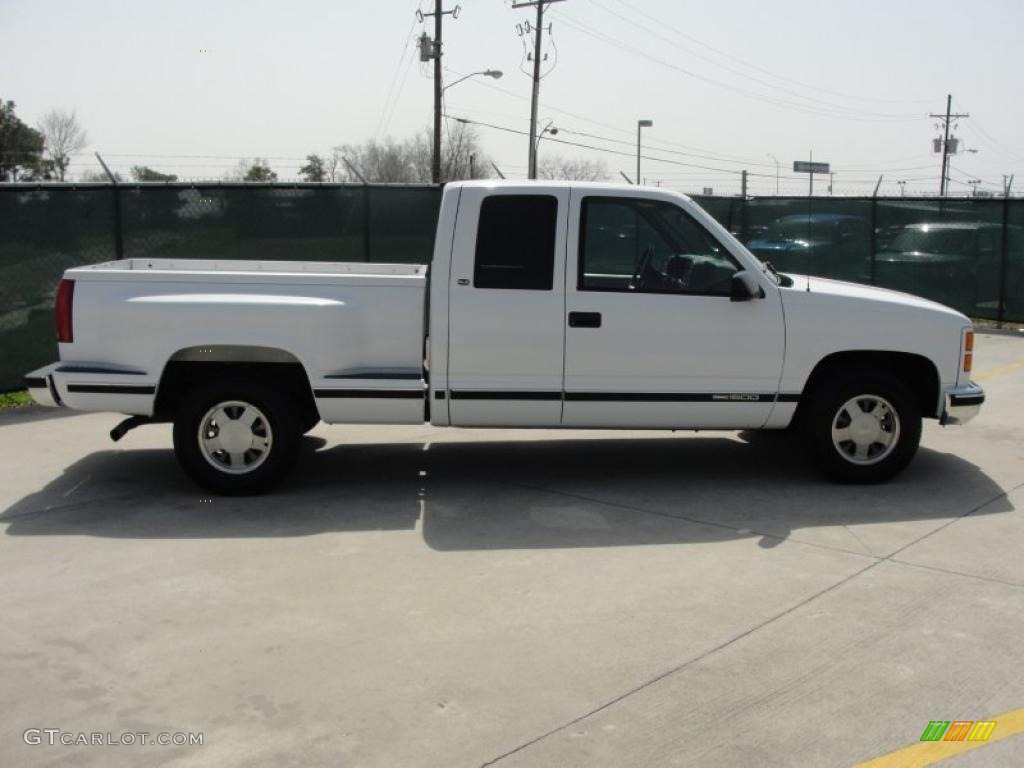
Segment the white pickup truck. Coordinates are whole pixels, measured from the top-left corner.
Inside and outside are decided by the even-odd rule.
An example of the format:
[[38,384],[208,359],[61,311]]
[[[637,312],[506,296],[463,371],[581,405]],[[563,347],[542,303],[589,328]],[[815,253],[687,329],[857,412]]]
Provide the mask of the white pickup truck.
[[910,295],[842,282],[775,273],[686,196],[659,189],[595,184],[465,182],[444,187],[431,265],[246,261],[132,259],[67,270],[57,292],[56,311],[60,361],[27,375],[25,383],[39,404],[132,415],[110,434],[115,440],[142,422],[172,422],[175,451],[185,472],[204,488],[221,493],[261,493],[280,481],[297,457],[301,434],[322,422],[413,424],[460,427],[687,429],[784,429],[795,425],[826,475],[845,482],[883,481],[907,466],[919,443],[922,417],[963,424],[977,413],[985,395],[970,379],[973,333],[968,318],[951,309]]

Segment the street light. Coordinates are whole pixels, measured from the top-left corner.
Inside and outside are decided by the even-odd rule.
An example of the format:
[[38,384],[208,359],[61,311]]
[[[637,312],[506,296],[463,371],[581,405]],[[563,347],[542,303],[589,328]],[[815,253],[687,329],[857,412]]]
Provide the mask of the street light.
[[653,121],[648,119],[640,119],[637,124],[637,169],[636,184],[641,185],[641,132],[644,127],[653,127]]
[[503,76],[503,72],[499,70],[491,70],[486,70],[470,73],[450,83],[442,88],[442,93],[449,88],[465,80],[475,76],[484,76],[499,79]]
[[444,92],[449,88],[469,78],[480,75],[499,79],[504,75],[502,71],[489,69],[468,74],[443,87],[437,92],[437,84],[435,80],[435,99],[434,130],[432,156],[432,178],[435,184],[440,182],[441,164],[441,134],[440,130],[442,105]]
[[776,197],[780,196],[779,195],[779,184],[780,164],[776,157],[772,153],[768,153],[768,156],[775,162],[776,168]]
[[548,121],[544,128],[539,131],[538,134],[535,145],[535,157],[536,157],[541,139],[547,134],[553,136],[558,134],[559,130],[557,127],[553,127],[553,119]]

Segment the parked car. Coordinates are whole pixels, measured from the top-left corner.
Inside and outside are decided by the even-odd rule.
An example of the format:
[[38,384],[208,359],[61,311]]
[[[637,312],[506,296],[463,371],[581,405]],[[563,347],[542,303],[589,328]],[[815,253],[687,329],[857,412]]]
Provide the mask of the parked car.
[[789,214],[776,220],[760,235],[749,240],[746,245],[759,258],[770,261],[781,271],[866,282],[869,278],[870,224],[865,218],[853,215],[826,213]]
[[970,381],[973,335],[969,319],[949,308],[905,294],[818,278],[784,276],[768,268],[687,197],[661,189],[575,183],[461,182],[444,186],[431,267],[399,264],[133,259],[67,270],[58,288],[56,308],[60,361],[28,374],[26,383],[37,402],[88,411],[112,411],[131,415],[110,433],[115,440],[143,422],[172,422],[175,452],[185,472],[203,487],[219,493],[252,493],[270,489],[298,457],[299,437],[318,423],[430,424],[441,427],[712,429],[783,429],[796,425],[822,470],[837,481],[870,482],[890,478],[910,461],[918,446],[922,417],[963,424],[978,412],[985,393]]
[[985,222],[923,222],[906,225],[876,256],[876,284],[909,292],[941,302],[967,313],[975,313],[978,309],[994,311],[998,304],[999,294],[1002,224]]

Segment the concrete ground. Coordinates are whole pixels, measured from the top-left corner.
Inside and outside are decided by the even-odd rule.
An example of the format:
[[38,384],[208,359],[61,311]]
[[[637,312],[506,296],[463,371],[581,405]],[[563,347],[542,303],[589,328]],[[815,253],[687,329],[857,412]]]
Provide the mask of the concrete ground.
[[[252,499],[207,498],[186,480],[173,460],[168,426],[141,427],[115,446],[105,435],[118,416],[56,414],[35,409],[0,416],[0,563],[6,588],[0,594],[0,765],[397,766],[848,766],[911,746],[876,766],[924,764],[917,741],[930,720],[998,720],[990,741],[960,756],[957,744],[930,745],[952,766],[1024,764],[1024,684],[1024,407],[1024,340],[980,335],[974,368],[990,397],[980,417],[963,429],[927,424],[920,453],[907,472],[887,486],[841,487],[820,480],[780,436],[726,433],[693,435],[317,427],[295,477],[275,495]],[[24,743],[29,728],[77,733],[202,732],[202,746],[68,746]]]

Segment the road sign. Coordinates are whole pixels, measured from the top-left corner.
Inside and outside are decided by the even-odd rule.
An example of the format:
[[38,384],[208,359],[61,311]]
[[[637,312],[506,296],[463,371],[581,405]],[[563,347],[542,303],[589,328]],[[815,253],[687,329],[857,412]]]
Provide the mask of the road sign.
[[830,163],[801,161],[794,161],[793,166],[793,171],[797,172],[819,174],[826,174],[830,173]]

